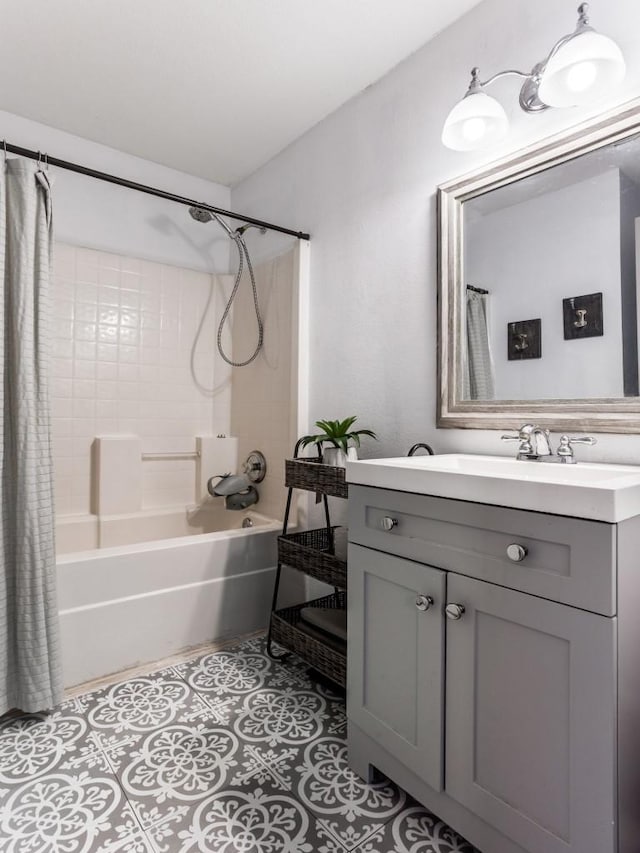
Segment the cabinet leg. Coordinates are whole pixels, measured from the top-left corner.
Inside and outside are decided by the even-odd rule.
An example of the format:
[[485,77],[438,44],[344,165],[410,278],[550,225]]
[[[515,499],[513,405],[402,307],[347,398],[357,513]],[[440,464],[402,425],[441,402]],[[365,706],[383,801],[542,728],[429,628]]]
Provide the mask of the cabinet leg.
[[348,745],[348,762],[350,767],[354,772],[368,783],[373,784],[380,781],[383,777],[381,773],[371,764],[369,763],[367,754],[359,748],[356,738],[352,737],[351,728],[349,723],[349,731],[347,739]]

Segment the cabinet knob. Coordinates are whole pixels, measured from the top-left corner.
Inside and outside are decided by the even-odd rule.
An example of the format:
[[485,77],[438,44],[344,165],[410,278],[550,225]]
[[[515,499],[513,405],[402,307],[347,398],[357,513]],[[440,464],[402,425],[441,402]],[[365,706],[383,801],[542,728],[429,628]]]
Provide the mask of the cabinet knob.
[[415,605],[418,610],[423,611],[427,611],[434,603],[433,598],[427,595],[421,594],[416,597]]
[[528,549],[526,547],[516,543],[508,544],[507,551],[507,555],[510,560],[514,562],[520,562],[524,560],[528,553]]
[[387,531],[391,531],[395,527],[398,525],[398,520],[392,517],[388,516],[384,516],[380,522],[380,526],[383,530]]
[[445,610],[446,617],[452,620],[460,620],[465,611],[465,607],[460,604],[447,604]]

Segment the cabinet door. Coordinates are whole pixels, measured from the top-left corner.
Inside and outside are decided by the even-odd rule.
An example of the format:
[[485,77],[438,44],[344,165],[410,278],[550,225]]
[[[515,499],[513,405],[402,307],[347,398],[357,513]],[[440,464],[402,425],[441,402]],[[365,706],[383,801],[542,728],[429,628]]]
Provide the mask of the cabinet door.
[[[355,723],[436,790],[442,790],[443,774],[443,661],[445,573],[417,563],[350,544],[348,559],[348,635],[347,714]],[[429,597],[433,602],[425,611],[416,606],[417,596]]]
[[615,642],[616,620],[452,574],[448,579],[447,602],[464,605],[465,611],[458,621],[447,620],[446,710],[446,791],[453,797],[531,853],[612,853],[615,849]]

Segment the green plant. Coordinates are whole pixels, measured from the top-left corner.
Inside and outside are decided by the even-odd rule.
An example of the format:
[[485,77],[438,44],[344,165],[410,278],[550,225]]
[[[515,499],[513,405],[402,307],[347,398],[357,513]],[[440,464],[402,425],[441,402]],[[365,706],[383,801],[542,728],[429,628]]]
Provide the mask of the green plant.
[[346,453],[349,441],[352,441],[358,448],[360,444],[360,437],[364,435],[377,439],[376,433],[368,429],[349,431],[356,420],[358,416],[350,416],[342,421],[338,420],[318,420],[314,424],[324,432],[314,435],[307,435],[302,438],[302,446],[305,447],[311,444],[321,445],[327,442],[335,447],[341,449]]

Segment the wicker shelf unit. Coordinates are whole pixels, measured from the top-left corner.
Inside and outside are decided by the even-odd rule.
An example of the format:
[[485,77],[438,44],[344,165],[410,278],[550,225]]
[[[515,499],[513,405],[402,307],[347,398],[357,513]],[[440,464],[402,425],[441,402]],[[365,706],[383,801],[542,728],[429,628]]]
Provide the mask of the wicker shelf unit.
[[[345,469],[322,464],[319,460],[293,458],[285,461],[285,484],[289,491],[282,533],[278,540],[278,562],[267,646],[269,654],[277,660],[287,656],[272,652],[272,642],[276,642],[285,649],[298,655],[312,668],[341,687],[346,687],[346,643],[334,635],[305,621],[303,612],[305,608],[346,610],[347,567],[346,556],[346,529],[331,525],[327,496],[347,498],[348,486],[345,480]],[[277,603],[281,572],[285,565],[333,586],[334,594],[278,610]],[[323,497],[326,523],[326,527],[288,534],[287,530],[293,489],[300,489],[315,492]]]

